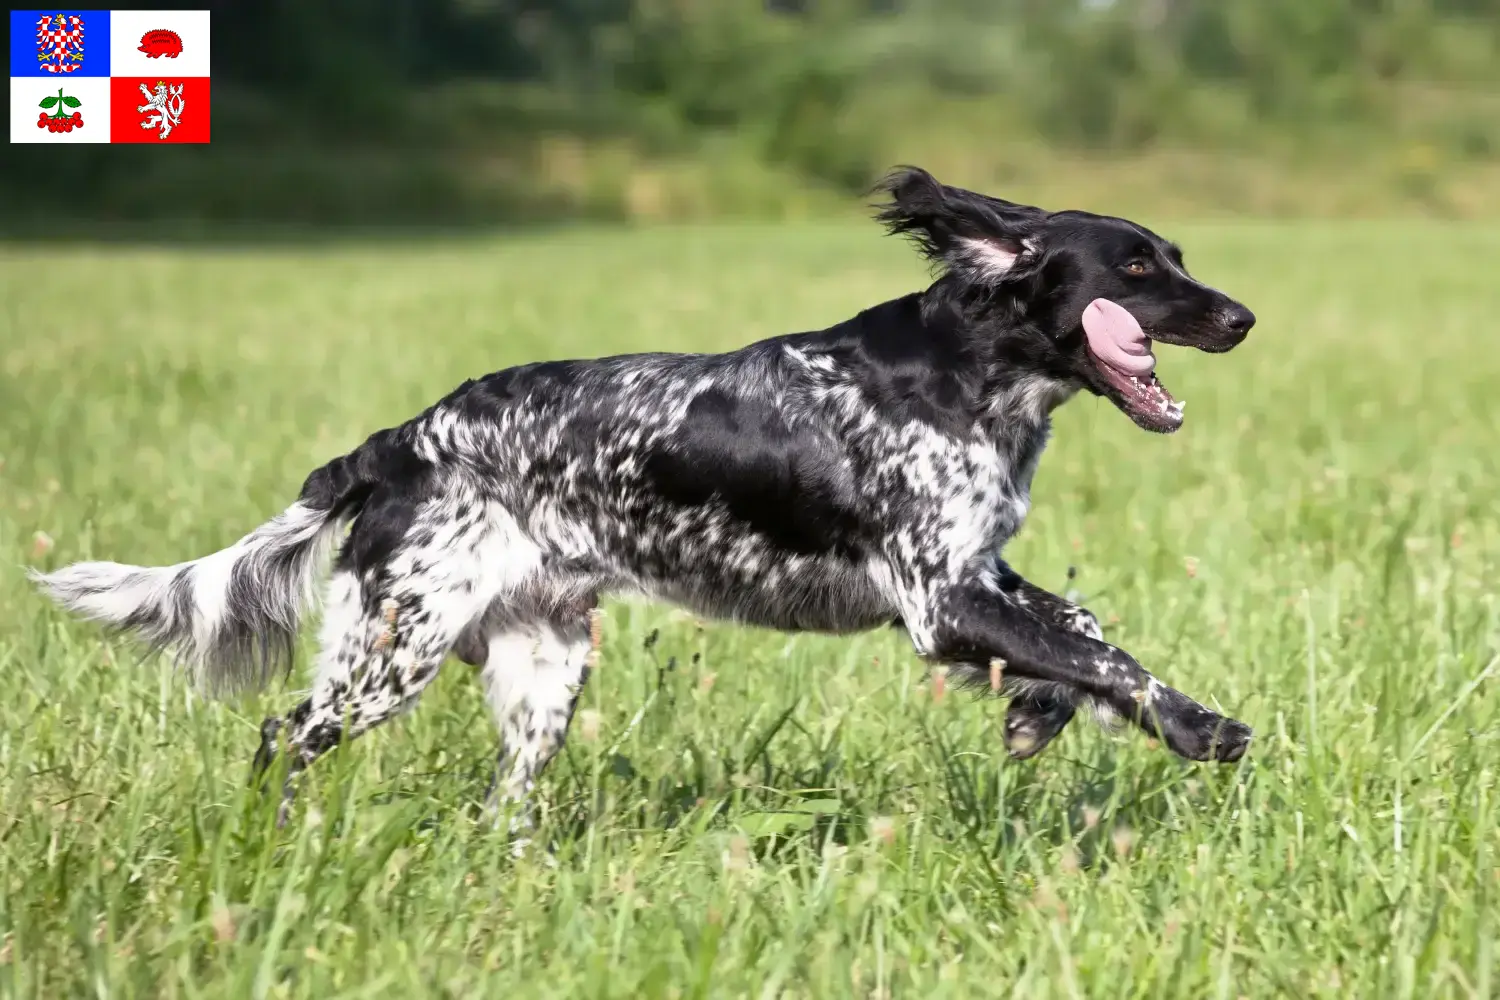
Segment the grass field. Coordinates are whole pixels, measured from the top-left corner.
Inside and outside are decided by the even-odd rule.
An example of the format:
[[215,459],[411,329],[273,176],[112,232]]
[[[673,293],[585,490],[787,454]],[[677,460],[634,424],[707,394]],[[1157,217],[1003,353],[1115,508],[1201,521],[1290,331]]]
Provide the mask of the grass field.
[[1500,513],[1498,229],[1377,224],[1172,226],[1197,274],[1246,300],[1261,317],[1252,339],[1227,357],[1162,351],[1162,376],[1190,408],[1175,438],[1147,436],[1109,405],[1083,397],[1062,410],[1012,562],[1044,587],[1076,587],[1119,642],[1172,684],[1256,726],[1258,742],[1238,767],[1185,764],[1140,738],[1077,725],[1034,762],[1010,763],[1000,748],[1001,704],[934,689],[899,634],[797,638],[699,622],[662,606],[611,605],[603,655],[569,745],[540,789],[553,856],[511,859],[505,840],[477,819],[497,740],[470,668],[452,661],[413,714],[334,754],[313,772],[287,828],[245,783],[259,720],[297,697],[285,687],[237,704],[203,702],[162,666],[52,610],[30,591],[22,568],[91,557],[164,564],[219,549],[288,504],[308,471],[378,429],[404,420],[464,378],[525,360],[649,349],[718,349],[839,319],[921,281],[914,256],[867,225],[558,233],[495,241],[210,249],[4,247],[0,266],[0,993],[22,997],[705,996],[1493,997],[1500,994]]

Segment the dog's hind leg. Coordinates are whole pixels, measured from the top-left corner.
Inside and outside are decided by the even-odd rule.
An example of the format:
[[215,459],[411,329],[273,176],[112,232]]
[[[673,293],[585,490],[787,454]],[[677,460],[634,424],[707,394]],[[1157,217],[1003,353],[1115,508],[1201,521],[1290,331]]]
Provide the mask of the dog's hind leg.
[[280,754],[291,736],[298,751],[290,757],[278,822],[284,820],[294,794],[294,778],[321,750],[308,754],[304,745],[309,735],[303,722],[317,713],[315,706],[320,700],[327,706],[336,691],[346,685],[377,639],[370,631],[372,625],[364,611],[361,587],[357,575],[348,569],[340,569],[334,573],[327,586],[320,637],[320,651],[313,696],[296,707],[289,716],[299,735],[285,734],[288,720],[278,717],[267,718],[261,725],[261,743],[254,760],[253,771],[257,777],[265,773]]
[[[534,825],[530,797],[538,776],[562,747],[576,704],[590,672],[593,650],[590,611],[580,609],[580,613],[554,617],[548,620],[514,624],[491,634],[482,677],[502,740],[496,770],[486,804],[498,821],[509,806],[514,810],[509,821],[512,834],[522,834]],[[527,841],[517,840],[518,850]]]
[[294,776],[343,740],[352,739],[413,705],[436,674],[450,649],[495,593],[487,574],[494,554],[485,543],[486,526],[474,522],[453,526],[437,537],[423,531],[423,541],[394,555],[379,584],[361,583],[352,570],[342,566],[331,582],[318,669],[311,696],[282,719],[270,719],[262,726],[262,747],[256,762],[263,769],[279,752],[289,755],[289,773]]

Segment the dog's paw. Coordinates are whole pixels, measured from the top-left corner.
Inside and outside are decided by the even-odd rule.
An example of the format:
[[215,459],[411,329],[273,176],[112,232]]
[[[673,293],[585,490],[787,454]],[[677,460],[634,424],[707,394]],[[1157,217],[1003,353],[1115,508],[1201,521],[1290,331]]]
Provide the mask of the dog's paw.
[[1190,760],[1230,763],[1240,760],[1249,748],[1253,735],[1252,728],[1241,722],[1215,713],[1182,694],[1169,688],[1162,688],[1145,708],[1145,722],[1147,729],[1154,729],[1170,750]]
[[1223,718],[1224,725],[1218,732],[1214,743],[1215,759],[1224,763],[1232,763],[1241,759],[1248,750],[1253,739],[1253,731],[1251,727],[1234,719]]
[[1042,751],[1067,725],[1074,715],[1075,708],[1066,702],[1054,700],[1040,700],[1019,695],[1009,704],[1003,731],[1004,744],[1009,756],[1017,760],[1029,759]]
[[1253,736],[1252,729],[1244,723],[1205,710],[1201,716],[1190,721],[1178,720],[1172,724],[1164,725],[1163,739],[1169,748],[1181,756],[1198,761],[1213,761],[1232,763],[1242,758],[1248,748]]

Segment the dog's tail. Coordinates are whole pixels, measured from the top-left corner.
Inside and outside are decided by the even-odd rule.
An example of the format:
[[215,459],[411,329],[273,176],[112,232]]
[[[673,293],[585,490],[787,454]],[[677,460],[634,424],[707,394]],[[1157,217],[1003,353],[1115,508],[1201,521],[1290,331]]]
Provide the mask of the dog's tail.
[[312,600],[313,585],[342,527],[359,513],[379,479],[383,439],[391,432],[382,432],[348,455],[336,459],[309,475],[296,503],[230,547],[196,560],[163,567],[140,567],[108,562],[79,562],[49,574],[33,573],[33,580],[60,605],[85,617],[137,635],[157,650],[168,650],[188,671],[198,689],[218,696],[263,686],[279,668],[289,667],[300,620]]

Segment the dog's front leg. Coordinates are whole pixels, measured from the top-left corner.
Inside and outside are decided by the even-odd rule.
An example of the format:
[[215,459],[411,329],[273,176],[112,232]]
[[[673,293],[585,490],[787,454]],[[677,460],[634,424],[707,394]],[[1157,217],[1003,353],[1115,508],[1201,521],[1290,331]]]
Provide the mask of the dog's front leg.
[[[1012,686],[1013,692],[1004,727],[1004,742],[1008,753],[1015,759],[1027,759],[1041,752],[1059,735],[1072,719],[1080,702],[1089,700],[1077,689],[1032,681]],[[1086,609],[1030,583],[1002,563],[997,578],[997,586],[1010,596],[1013,603],[1045,624],[1081,634],[1102,641],[1103,633],[1096,616]]]
[[1196,760],[1236,761],[1245,753],[1252,731],[1241,722],[1223,717],[1156,679],[1123,650],[1091,637],[1044,622],[1017,603],[1016,591],[1006,592],[1000,579],[987,574],[941,590],[922,615],[908,616],[907,625],[920,651],[930,658],[976,671],[985,670],[992,659],[1002,659],[1011,677],[1075,690],[1131,721],[1181,756]]

